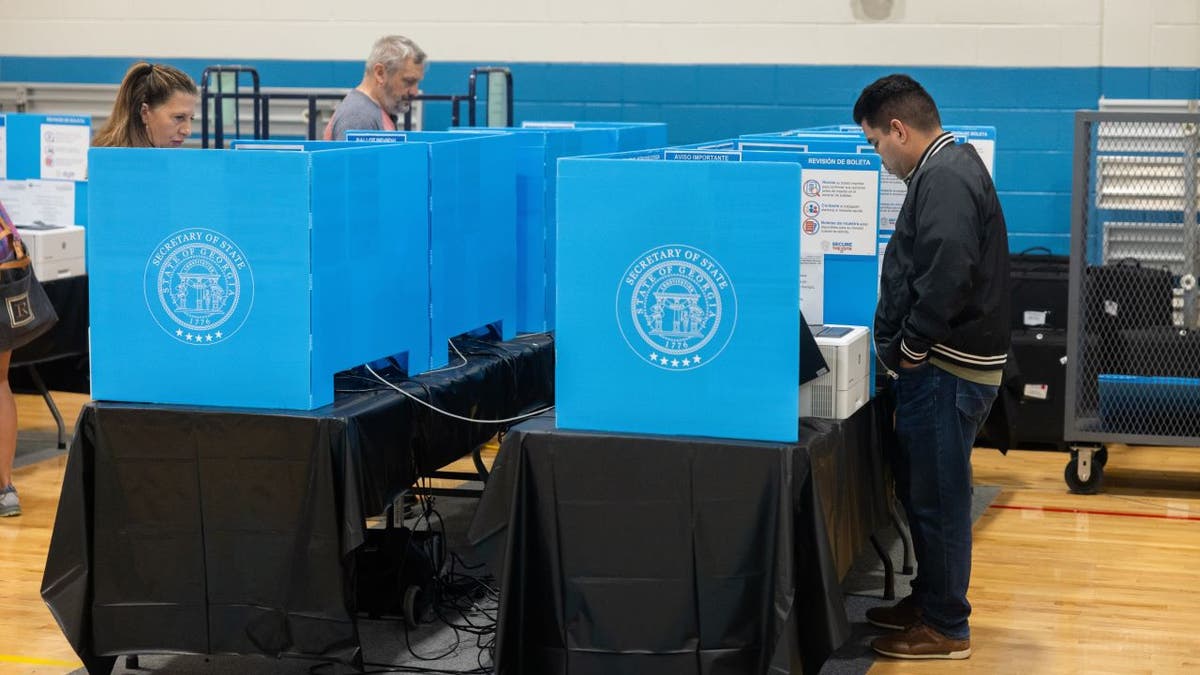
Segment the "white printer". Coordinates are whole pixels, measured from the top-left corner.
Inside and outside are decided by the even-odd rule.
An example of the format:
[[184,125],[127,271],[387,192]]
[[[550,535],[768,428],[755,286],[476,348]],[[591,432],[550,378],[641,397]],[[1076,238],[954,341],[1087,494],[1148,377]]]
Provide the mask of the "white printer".
[[47,282],[86,274],[85,259],[85,243],[84,228],[76,225],[36,225],[18,225],[18,233],[32,262],[35,274],[40,281]]
[[800,408],[799,413],[801,417],[819,417],[841,419],[848,417],[870,400],[870,333],[867,328],[859,326],[829,325],[812,325],[811,329],[819,349],[829,368],[828,372],[802,385],[799,391]]

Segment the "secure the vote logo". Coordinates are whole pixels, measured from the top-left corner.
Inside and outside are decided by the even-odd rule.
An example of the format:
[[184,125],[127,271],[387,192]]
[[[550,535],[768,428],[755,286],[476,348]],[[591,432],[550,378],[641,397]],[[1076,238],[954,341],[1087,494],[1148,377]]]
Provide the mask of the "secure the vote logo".
[[147,261],[144,276],[144,290],[146,305],[156,322],[168,335],[185,344],[198,345],[214,345],[228,339],[243,325],[251,310],[254,298],[253,274],[248,260],[235,242],[220,232],[202,228],[189,228],[171,234],[156,245]]
[[664,370],[683,371],[702,367],[719,356],[733,337],[737,319],[737,299],[733,282],[718,261],[700,249],[683,244],[667,244],[644,251],[627,267],[619,282],[616,297],[616,313],[619,329],[628,346],[644,361]]

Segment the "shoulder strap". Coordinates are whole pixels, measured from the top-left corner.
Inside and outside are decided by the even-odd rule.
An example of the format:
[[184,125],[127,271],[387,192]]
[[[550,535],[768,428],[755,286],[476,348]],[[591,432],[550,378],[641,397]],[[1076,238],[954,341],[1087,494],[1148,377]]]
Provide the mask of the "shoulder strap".
[[14,259],[0,263],[0,270],[9,269],[18,269],[28,267],[31,263],[25,251],[23,244],[19,238],[15,236],[11,223],[7,217],[0,217],[0,237],[8,239],[10,245],[14,253]]

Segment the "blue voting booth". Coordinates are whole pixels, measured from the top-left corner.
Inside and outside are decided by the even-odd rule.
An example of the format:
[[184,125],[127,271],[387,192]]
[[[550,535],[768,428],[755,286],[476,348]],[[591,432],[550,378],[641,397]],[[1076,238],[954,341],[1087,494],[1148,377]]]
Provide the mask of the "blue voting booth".
[[615,122],[593,121],[524,121],[521,128],[558,129],[588,129],[603,130],[609,137],[604,145],[609,147],[598,147],[586,154],[614,153],[665,147],[668,143],[666,122]]
[[89,243],[92,397],[101,400],[312,410],[332,402],[334,373],[388,356],[406,357],[411,373],[426,369],[429,362],[428,285],[423,281],[428,255],[427,194],[424,190],[380,190],[381,179],[423,186],[429,182],[427,154],[422,147],[364,146],[318,150],[303,146],[292,151],[93,148],[89,157],[91,185]]
[[[9,113],[0,115],[0,181],[21,181],[25,183],[13,197],[19,195],[32,203],[24,209],[36,214],[38,219],[48,224],[67,225],[87,225],[87,156],[91,138],[91,120],[88,116]],[[17,210],[10,204],[10,211]]]
[[[511,134],[466,134],[446,132],[403,132],[350,131],[345,136],[349,143],[404,144],[419,148],[427,157],[429,181],[429,253],[428,272],[430,299],[431,366],[437,367],[448,362],[449,338],[492,325],[505,340],[515,335],[517,324],[517,283],[513,272],[517,257],[516,214],[516,163],[517,139]],[[395,179],[395,193],[408,188],[402,179]]]
[[555,329],[555,280],[557,164],[559,158],[585,155],[614,153],[617,149],[617,137],[607,129],[563,127],[533,128],[462,128],[450,130],[459,133],[510,133],[516,136],[517,207],[517,332],[542,332]]
[[799,274],[800,166],[783,162],[663,161],[662,150],[595,158],[567,158],[559,161],[556,403],[558,424],[561,428],[786,441],[798,440],[799,314],[796,310]]
[[667,157],[726,159],[733,161],[777,161],[798,163],[801,168],[801,218],[798,222],[801,256],[799,301],[805,318],[811,324],[842,324],[872,327],[878,292],[878,258],[881,163],[877,155],[818,151],[797,144],[760,142],[744,138],[669,148],[664,151]]

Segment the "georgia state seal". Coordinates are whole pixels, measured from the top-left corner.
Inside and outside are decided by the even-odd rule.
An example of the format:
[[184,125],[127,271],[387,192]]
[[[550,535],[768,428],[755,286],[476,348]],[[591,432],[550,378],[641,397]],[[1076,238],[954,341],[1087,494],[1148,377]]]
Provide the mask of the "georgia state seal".
[[252,270],[242,250],[224,234],[204,228],[190,228],[175,232],[158,243],[147,260],[144,276],[144,289],[146,305],[157,324],[169,335],[183,343],[195,345],[213,345],[228,339],[243,325],[253,304],[254,290]]
[[628,346],[643,360],[659,368],[671,371],[691,370],[708,364],[724,350],[733,335],[737,319],[737,300],[733,283],[722,266],[704,251],[687,245],[667,244],[645,251],[626,269],[619,282],[616,297],[616,312],[619,329]]

